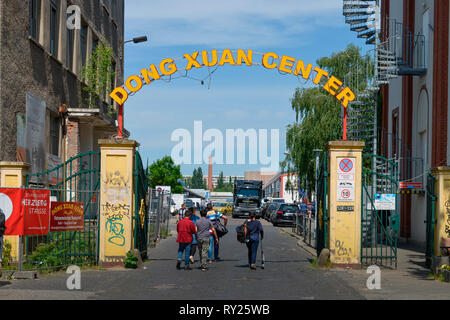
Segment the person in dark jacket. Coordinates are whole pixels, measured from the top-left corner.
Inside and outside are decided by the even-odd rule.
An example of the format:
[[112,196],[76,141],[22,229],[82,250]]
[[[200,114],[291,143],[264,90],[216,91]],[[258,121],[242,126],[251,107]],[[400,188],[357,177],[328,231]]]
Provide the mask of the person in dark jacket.
[[264,233],[262,225],[259,220],[256,220],[256,214],[252,211],[247,222],[247,231],[249,234],[249,240],[246,244],[248,249],[248,257],[249,265],[252,270],[256,270],[256,262],[257,250],[259,245],[259,241],[263,239]]

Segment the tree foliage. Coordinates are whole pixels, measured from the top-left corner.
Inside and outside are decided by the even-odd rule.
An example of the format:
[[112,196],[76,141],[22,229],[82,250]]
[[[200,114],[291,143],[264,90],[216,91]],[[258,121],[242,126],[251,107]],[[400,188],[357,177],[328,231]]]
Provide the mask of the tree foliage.
[[190,188],[197,189],[206,189],[206,184],[203,177],[203,172],[201,167],[194,169],[191,181]]
[[182,176],[180,166],[175,164],[173,160],[170,156],[166,156],[161,159],[157,160],[149,166],[149,181],[150,187],[154,188],[157,186],[170,186],[173,193],[183,193],[183,188],[182,184],[178,180],[182,180]]
[[[285,160],[281,162],[281,166],[285,171],[297,173],[308,180],[310,188],[315,182],[315,156],[314,149],[326,150],[328,141],[338,140],[342,138],[341,104],[338,100],[323,89],[318,87],[296,88],[291,101],[291,107],[296,113],[296,122],[287,126],[286,143],[288,153]],[[367,74],[371,74],[373,67],[369,58],[361,55],[359,48],[351,44],[345,50],[333,54],[329,57],[324,57],[317,60],[317,66],[339,79],[357,79],[358,90],[364,89],[367,85]]]
[[[85,83],[83,89],[88,95],[86,101],[89,108],[99,108],[99,100],[104,100],[107,94],[114,84],[115,74],[115,70],[113,70],[114,62],[114,53],[112,48],[103,42],[100,42],[82,69],[82,78]],[[113,108],[112,104],[108,107],[111,111]]]

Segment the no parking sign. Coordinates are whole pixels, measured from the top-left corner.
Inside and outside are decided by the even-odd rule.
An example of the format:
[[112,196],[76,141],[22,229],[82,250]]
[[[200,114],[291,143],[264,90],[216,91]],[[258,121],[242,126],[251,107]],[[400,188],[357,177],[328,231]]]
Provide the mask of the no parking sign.
[[355,201],[355,158],[337,158],[337,201]]

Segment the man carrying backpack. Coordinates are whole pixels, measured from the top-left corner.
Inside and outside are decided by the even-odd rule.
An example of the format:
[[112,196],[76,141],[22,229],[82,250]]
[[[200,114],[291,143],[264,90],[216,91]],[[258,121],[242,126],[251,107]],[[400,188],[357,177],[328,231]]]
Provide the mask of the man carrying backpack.
[[4,241],[3,237],[6,230],[6,218],[4,213],[2,209],[0,207],[0,273],[2,270],[2,261],[3,251]]
[[[207,206],[207,219],[209,219],[215,227],[220,222],[220,218],[224,220],[224,227],[226,227],[228,221],[227,217],[220,212],[216,212],[213,208],[212,203],[208,203]],[[215,262],[220,260],[219,253],[219,241],[215,241],[212,234],[210,236],[210,244],[208,252],[208,262],[211,263],[213,258],[213,252],[214,254],[214,258]]]
[[[252,270],[256,270],[256,257],[260,239],[262,240],[264,235],[263,227],[259,220],[256,220],[256,213],[251,211],[250,216],[246,224],[247,228],[247,233],[249,234],[248,239],[246,243],[248,250],[248,257],[249,265]],[[260,237],[261,234],[261,239]]]

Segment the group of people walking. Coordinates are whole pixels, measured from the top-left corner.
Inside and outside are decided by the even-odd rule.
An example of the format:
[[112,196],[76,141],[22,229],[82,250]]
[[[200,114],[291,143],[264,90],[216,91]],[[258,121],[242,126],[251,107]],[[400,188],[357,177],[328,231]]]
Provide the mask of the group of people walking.
[[[213,261],[220,261],[219,252],[220,235],[216,230],[217,225],[223,220],[223,226],[227,226],[228,220],[227,216],[214,210],[212,204],[208,203],[205,209],[200,210],[200,217],[196,215],[196,208],[193,207],[186,209],[184,203],[177,214],[177,230],[178,234],[176,242],[179,243],[176,269],[181,269],[184,253],[184,270],[192,270],[191,266],[195,261],[194,257],[198,248],[200,262],[202,271],[208,271],[208,265]],[[256,270],[256,259],[260,236],[262,241],[264,234],[261,223],[257,220],[254,213],[246,223],[249,234],[247,245],[249,267]]]

